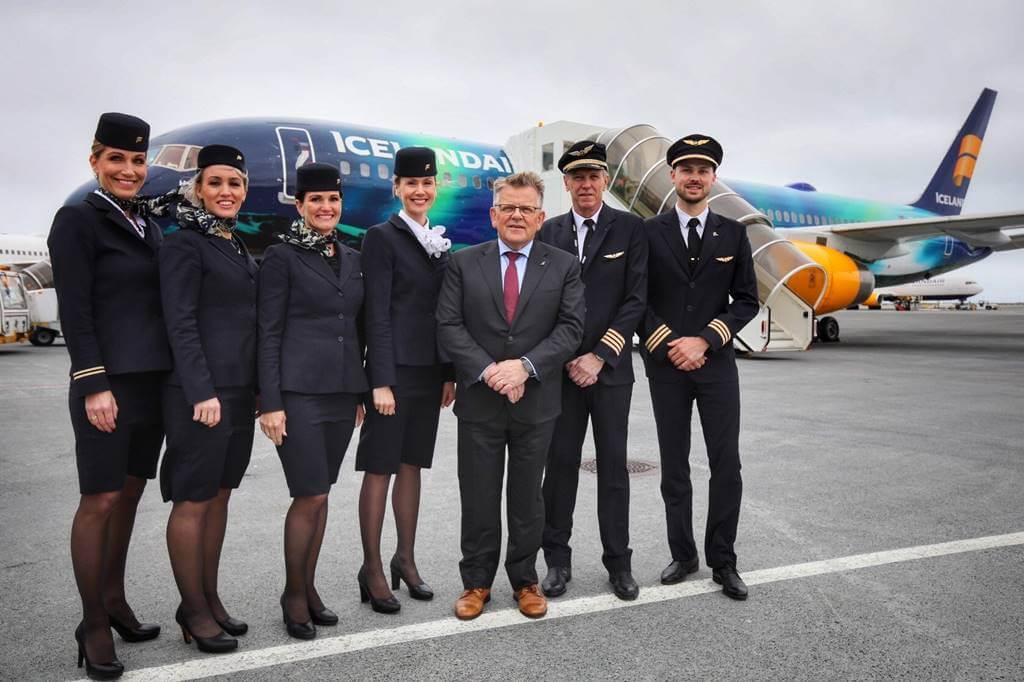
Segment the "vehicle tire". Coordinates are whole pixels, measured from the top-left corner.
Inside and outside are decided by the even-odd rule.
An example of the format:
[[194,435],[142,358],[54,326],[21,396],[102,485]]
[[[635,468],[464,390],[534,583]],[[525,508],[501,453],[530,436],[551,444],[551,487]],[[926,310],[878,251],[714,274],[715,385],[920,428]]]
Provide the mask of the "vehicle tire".
[[819,318],[817,328],[819,341],[827,343],[838,342],[840,330],[838,321],[834,317],[826,316]]
[[48,329],[36,329],[29,335],[29,340],[32,345],[39,346],[47,346],[52,345],[56,337],[55,333]]

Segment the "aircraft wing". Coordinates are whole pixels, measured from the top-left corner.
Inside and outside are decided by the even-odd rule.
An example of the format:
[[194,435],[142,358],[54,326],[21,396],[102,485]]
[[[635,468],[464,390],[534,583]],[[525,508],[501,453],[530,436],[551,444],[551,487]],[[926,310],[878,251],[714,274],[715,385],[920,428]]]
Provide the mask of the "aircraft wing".
[[830,233],[844,238],[864,242],[891,243],[943,236],[950,236],[965,242],[974,247],[989,247],[995,250],[1010,250],[1024,247],[1024,234],[1011,234],[1008,230],[1024,230],[1024,212],[997,213],[953,216],[938,216],[920,219],[893,220],[834,225],[813,229],[818,233]]

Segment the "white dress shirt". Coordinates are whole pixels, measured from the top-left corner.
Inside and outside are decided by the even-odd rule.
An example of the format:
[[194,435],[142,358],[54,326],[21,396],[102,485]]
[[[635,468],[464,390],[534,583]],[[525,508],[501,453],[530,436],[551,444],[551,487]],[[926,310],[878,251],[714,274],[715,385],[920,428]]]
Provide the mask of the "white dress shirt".
[[709,213],[709,209],[706,205],[704,209],[698,216],[691,216],[680,209],[677,203],[675,209],[677,213],[684,242],[689,248],[688,239],[688,224],[691,219],[695,217],[701,222],[697,227],[698,236],[703,240],[704,230]]
[[576,246],[578,253],[578,257],[582,262],[583,256],[583,250],[587,234],[590,228],[584,225],[584,220],[593,220],[595,230],[599,219],[600,212],[603,207],[603,202],[593,216],[586,218],[578,214],[573,208],[572,214],[576,230]]

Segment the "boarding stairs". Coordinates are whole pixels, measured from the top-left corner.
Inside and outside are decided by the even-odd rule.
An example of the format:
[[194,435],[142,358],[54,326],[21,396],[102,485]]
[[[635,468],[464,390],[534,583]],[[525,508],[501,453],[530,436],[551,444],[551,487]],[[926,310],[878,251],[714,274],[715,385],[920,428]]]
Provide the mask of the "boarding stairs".
[[[676,194],[665,165],[666,152],[672,141],[649,125],[643,124],[613,129],[607,129],[562,120],[551,125],[541,125],[512,137],[504,148],[516,170],[533,169],[540,173],[546,184],[544,207],[549,217],[569,210],[570,202],[555,164],[564,151],[576,141],[586,138],[606,145],[611,179],[604,198],[608,205],[631,212],[645,219],[664,211],[673,205]],[[756,352],[806,349],[813,339],[814,307],[826,289],[827,273],[823,267],[806,256],[774,230],[771,220],[752,206],[719,179],[713,186],[709,203],[714,212],[745,224],[751,244],[761,309],[756,317],[734,337],[741,349]]]

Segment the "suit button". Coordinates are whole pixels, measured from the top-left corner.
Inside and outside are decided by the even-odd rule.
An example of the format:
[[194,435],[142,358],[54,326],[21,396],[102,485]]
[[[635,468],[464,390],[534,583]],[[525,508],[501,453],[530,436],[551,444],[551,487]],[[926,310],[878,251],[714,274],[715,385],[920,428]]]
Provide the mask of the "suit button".
[[688,287],[692,289],[696,287],[696,283],[694,282],[690,282]]
[[508,343],[509,342],[513,342],[514,340],[514,336],[509,335],[507,338]]
[[340,336],[338,337],[337,338],[338,342],[341,343],[344,341],[344,337]]
[[339,291],[338,294],[340,297],[344,297],[344,293]]
[[690,312],[694,311],[694,306],[692,305],[687,305],[686,307],[686,311]]
[[343,313],[339,313],[338,318],[343,320],[344,318],[345,317]]

